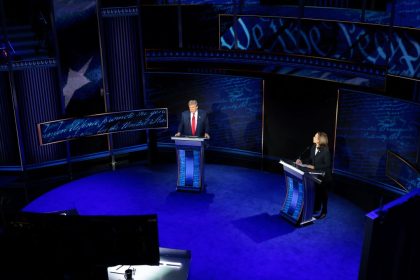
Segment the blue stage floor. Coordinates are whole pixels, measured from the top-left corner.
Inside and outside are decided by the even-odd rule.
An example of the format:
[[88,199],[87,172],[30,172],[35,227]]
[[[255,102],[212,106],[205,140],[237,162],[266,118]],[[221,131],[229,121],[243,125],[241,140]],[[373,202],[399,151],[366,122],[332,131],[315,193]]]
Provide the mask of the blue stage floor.
[[190,250],[192,254],[190,276],[189,280],[230,279],[270,280],[275,279],[299,280],[306,279],[328,279],[353,280],[357,279],[364,231],[364,212],[349,201],[331,192],[327,218],[301,228],[295,227],[278,215],[284,198],[284,176],[277,174],[240,167],[210,164],[206,165],[206,181],[207,189],[205,193],[175,192],[177,168],[175,164],[166,164],[153,166],[137,165],[99,173],[67,183],[41,196],[25,207],[24,211],[39,212],[48,212],[71,209],[75,209],[82,215],[103,215],[158,214],[160,247]]

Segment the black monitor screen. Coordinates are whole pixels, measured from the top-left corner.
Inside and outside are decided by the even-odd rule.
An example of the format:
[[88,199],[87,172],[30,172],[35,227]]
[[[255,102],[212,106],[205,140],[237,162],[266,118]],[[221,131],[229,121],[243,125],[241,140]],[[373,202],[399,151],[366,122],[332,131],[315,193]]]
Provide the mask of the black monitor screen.
[[159,250],[157,220],[157,215],[127,216],[80,216],[49,214],[24,213],[22,225],[31,239],[33,250],[44,253],[49,257],[47,261],[59,265],[91,265],[110,266],[122,264],[137,265],[159,265]]

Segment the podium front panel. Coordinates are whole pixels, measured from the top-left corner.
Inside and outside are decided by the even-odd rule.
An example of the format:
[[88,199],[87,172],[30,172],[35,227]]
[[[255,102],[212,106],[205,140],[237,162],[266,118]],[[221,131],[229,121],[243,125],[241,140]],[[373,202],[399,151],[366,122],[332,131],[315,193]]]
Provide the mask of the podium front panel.
[[303,181],[300,179],[290,175],[291,174],[285,174],[286,188],[286,195],[284,203],[281,211],[283,215],[294,223],[298,223],[299,219],[300,219],[303,207],[304,189]]
[[202,190],[204,178],[204,144],[205,138],[193,137],[171,137],[175,142],[177,157],[178,172],[177,185],[177,190],[195,191],[198,192]]
[[314,221],[313,215],[314,199],[314,189],[315,185],[314,182],[316,178],[309,173],[301,170],[283,161],[280,161],[284,168],[286,195],[280,214],[293,223],[300,225]]
[[201,161],[201,149],[193,149],[190,147],[186,147],[178,146],[177,152],[178,154],[178,181],[177,186],[179,187],[188,188],[186,187],[198,189],[201,187],[201,167],[200,169]]
[[188,147],[192,146],[201,147],[202,145],[202,140],[198,139],[199,140],[175,140],[175,144],[178,146],[188,146]]

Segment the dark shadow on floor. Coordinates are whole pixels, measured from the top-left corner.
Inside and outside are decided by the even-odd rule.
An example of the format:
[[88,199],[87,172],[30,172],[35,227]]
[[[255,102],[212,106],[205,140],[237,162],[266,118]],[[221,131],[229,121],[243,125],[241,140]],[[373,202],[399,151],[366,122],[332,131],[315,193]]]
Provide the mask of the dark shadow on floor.
[[204,192],[200,193],[184,191],[173,191],[167,195],[165,203],[167,207],[179,210],[200,209],[204,210],[209,208],[210,204],[212,204],[214,200],[215,194],[211,193]]
[[271,239],[273,239],[292,232],[295,230],[295,227],[291,224],[283,219],[280,215],[270,215],[267,213],[264,213],[257,215],[240,219],[232,222],[234,226],[240,230],[257,243],[261,243]]

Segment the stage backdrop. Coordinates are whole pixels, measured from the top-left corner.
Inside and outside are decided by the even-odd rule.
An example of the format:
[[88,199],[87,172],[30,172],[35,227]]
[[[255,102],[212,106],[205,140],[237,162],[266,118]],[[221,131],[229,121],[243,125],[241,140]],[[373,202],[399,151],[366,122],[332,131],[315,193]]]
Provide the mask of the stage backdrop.
[[342,173],[399,191],[401,190],[387,178],[385,174],[387,149],[393,151],[415,165],[420,142],[420,104],[413,103],[383,96],[345,90],[341,90],[339,97],[336,137],[336,145],[334,159],[334,171]]
[[[65,117],[80,117],[88,115],[99,114],[105,112],[105,106],[103,94],[101,94],[102,80],[101,60],[100,53],[98,25],[98,21],[96,13],[96,1],[92,0],[69,1],[61,0],[54,0],[55,16],[55,24],[57,31],[60,64],[61,68],[61,82],[65,103]],[[108,149],[108,141],[106,136],[92,137],[77,139],[70,142],[70,152],[71,156],[83,156],[98,153],[106,153]]]
[[166,131],[158,132],[158,143],[172,143],[170,137],[176,134],[182,111],[189,109],[187,104],[190,99],[198,99],[199,109],[205,109],[209,114],[210,131],[211,138],[209,142],[211,149],[227,149],[231,151],[261,153],[262,149],[262,79],[252,78],[215,75],[157,74],[148,73],[146,79],[147,94],[152,107],[163,106],[168,109],[169,127]]

